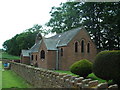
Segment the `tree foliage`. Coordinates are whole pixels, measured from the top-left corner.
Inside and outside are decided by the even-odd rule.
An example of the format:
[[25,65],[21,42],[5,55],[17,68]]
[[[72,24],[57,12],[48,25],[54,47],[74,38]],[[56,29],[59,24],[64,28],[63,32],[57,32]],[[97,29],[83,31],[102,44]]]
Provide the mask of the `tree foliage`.
[[76,9],[78,8],[75,6],[79,6],[79,4],[75,2],[72,3],[68,2],[66,3],[61,3],[61,7],[52,7],[52,9],[50,13],[52,18],[50,20],[47,24],[48,27],[49,25],[52,29],[51,28],[51,32],[61,33],[69,30],[76,27],[80,26],[81,18],[79,11],[80,13],[80,9]]
[[44,30],[43,29],[41,25],[35,24],[37,25],[32,26],[34,27],[28,29],[21,33],[16,35],[12,38],[8,40],[6,40],[3,44],[3,46],[7,53],[8,52],[9,54],[16,55],[20,55],[22,49],[30,49],[33,45],[35,42],[35,40],[36,36],[39,32],[44,34],[44,35],[48,33]]
[[93,2],[92,3],[86,2],[68,2],[64,3],[61,3],[60,7],[53,7],[50,13],[51,14],[51,18],[49,22],[47,24],[48,27],[51,27],[51,32],[54,32],[59,33],[64,32],[73,28],[83,26],[87,29],[90,34],[91,38],[92,38],[96,45],[98,50],[106,50],[120,49],[120,17],[119,19],[120,13],[120,2],[108,3],[109,2],[101,2],[97,3]]

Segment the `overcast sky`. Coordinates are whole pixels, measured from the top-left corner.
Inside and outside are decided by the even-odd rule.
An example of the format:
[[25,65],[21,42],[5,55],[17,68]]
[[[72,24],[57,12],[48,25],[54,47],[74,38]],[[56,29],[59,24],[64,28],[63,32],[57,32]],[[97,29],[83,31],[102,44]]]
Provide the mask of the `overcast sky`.
[[0,0],[0,48],[2,48],[2,46],[3,42],[9,39],[10,39],[17,34],[18,34],[31,27],[35,24],[38,24],[43,25],[47,22],[48,22],[50,18],[50,14],[49,13],[51,9],[51,7],[56,6],[60,6],[58,5],[62,2],[66,2],[68,0]]

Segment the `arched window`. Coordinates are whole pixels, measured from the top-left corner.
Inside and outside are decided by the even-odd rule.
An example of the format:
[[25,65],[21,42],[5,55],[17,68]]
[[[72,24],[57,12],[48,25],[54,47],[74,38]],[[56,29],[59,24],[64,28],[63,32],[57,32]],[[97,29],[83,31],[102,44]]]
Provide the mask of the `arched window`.
[[75,52],[78,52],[78,42],[75,42]]
[[88,43],[87,46],[87,52],[90,53],[90,43]]
[[63,48],[61,48],[61,56],[63,56]]
[[37,60],[37,54],[36,56],[36,62]]
[[45,51],[43,49],[41,52],[41,56],[40,54],[41,58],[41,59],[45,59]]
[[82,40],[81,43],[81,51],[83,54],[84,50],[84,40]]
[[31,55],[31,60],[33,60],[33,55]]

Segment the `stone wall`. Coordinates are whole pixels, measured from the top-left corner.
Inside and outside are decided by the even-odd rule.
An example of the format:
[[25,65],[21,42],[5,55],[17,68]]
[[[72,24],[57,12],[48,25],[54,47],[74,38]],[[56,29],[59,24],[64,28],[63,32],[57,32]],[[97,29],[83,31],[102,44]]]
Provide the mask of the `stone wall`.
[[107,88],[105,89],[112,88],[117,88],[117,85],[112,85],[108,87],[108,84],[107,83],[103,83],[99,84],[97,80],[85,79],[82,77],[78,77],[65,74],[63,74],[59,73],[44,69],[38,68],[33,67],[28,65],[23,64],[14,62],[11,62],[11,70],[12,70],[22,77],[23,78],[29,83],[35,87],[36,88],[79,88],[79,90],[84,90],[84,88],[90,88],[90,90],[98,90],[100,88]]
[[20,60],[11,60],[3,59],[1,60],[3,65],[5,63],[10,63],[11,61],[14,62],[20,63]]

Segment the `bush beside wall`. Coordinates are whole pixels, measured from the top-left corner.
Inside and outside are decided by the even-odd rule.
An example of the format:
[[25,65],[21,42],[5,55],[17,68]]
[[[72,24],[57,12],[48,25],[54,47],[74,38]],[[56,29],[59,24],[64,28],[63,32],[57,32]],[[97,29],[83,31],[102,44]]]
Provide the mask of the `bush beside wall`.
[[117,51],[115,50],[111,51],[103,51],[99,53],[96,57],[95,61],[93,65],[93,72],[96,76],[105,80],[113,80],[115,84],[116,82],[120,87],[120,50]]
[[85,59],[81,59],[83,60],[80,60],[72,64],[70,68],[70,71],[75,74],[86,78],[88,75],[88,74],[92,73],[92,64],[89,60]]

